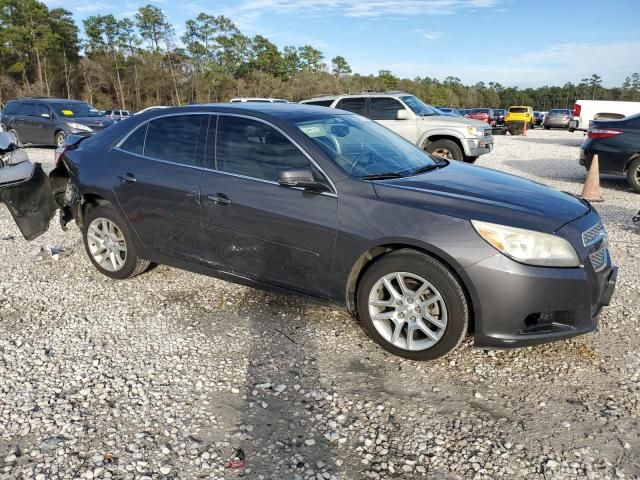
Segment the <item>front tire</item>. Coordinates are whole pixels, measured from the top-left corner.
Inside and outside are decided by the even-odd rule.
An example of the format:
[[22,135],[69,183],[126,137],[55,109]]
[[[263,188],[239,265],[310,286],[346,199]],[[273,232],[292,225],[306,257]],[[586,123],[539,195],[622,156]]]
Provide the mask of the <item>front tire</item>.
[[636,157],[631,163],[628,168],[627,173],[627,182],[635,192],[640,193],[640,157]]
[[91,261],[98,271],[104,275],[114,279],[124,279],[133,277],[142,273],[148,269],[150,262],[137,256],[137,247],[127,224],[123,217],[111,205],[99,205],[90,208],[84,217],[84,221],[82,230],[85,249]]
[[441,139],[428,144],[424,149],[428,153],[434,156],[450,160],[464,161],[464,155],[460,147],[453,141],[445,139]]
[[66,136],[65,132],[61,131],[57,131],[54,136],[54,141],[56,146],[59,147],[63,145],[66,138]]
[[357,290],[357,310],[363,326],[368,335],[385,350],[402,357],[417,361],[431,360],[444,356],[456,348],[466,336],[469,320],[469,309],[465,294],[459,282],[442,263],[427,255],[413,250],[403,249],[386,255],[371,265],[363,275]]

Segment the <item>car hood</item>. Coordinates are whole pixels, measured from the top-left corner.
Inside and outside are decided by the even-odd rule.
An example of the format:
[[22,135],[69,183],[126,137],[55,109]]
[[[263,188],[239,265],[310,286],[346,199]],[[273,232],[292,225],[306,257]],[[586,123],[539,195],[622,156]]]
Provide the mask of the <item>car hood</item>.
[[103,128],[111,125],[115,122],[111,118],[104,116],[106,117],[75,117],[67,121],[81,124],[86,126],[93,127]]
[[374,181],[374,186],[379,198],[417,208],[427,209],[456,217],[480,220],[550,233],[554,232],[569,222],[590,212],[589,204],[570,195],[520,177],[481,167],[451,161],[447,166],[419,175],[397,179]]
[[467,126],[474,126],[479,127],[486,128],[487,126],[486,122],[484,122],[459,116],[441,115],[431,116],[418,117],[419,121],[424,121],[429,122],[430,126],[437,125],[453,127],[460,126],[460,125]]

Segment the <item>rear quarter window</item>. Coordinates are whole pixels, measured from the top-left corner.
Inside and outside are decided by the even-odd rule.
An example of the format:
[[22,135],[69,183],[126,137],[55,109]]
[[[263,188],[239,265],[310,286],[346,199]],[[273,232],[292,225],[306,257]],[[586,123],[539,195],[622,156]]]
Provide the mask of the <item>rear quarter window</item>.
[[146,134],[148,124],[145,124],[138,128],[120,145],[120,149],[128,152],[133,154],[142,155],[144,150],[144,145]]

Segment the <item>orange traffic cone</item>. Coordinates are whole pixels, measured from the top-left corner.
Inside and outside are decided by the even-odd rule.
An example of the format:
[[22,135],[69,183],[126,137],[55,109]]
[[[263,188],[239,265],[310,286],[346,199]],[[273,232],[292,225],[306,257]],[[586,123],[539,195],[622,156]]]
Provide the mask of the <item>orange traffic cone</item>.
[[522,136],[525,136],[526,137],[527,126],[527,122],[525,121],[523,125]]
[[600,184],[599,167],[598,155],[596,153],[593,157],[585,182],[581,195],[579,197],[590,202],[600,202],[604,201],[601,192]]

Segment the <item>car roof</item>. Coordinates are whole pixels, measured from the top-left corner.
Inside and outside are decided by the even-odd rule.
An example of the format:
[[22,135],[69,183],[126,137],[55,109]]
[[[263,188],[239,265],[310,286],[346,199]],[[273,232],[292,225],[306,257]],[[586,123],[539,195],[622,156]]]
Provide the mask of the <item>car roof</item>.
[[351,94],[329,95],[314,97],[301,101],[301,103],[306,102],[312,101],[331,100],[347,98],[356,98],[367,97],[371,98],[378,97],[387,97],[400,98],[406,96],[414,96],[408,92],[400,91],[387,91],[385,92],[364,92]]
[[171,107],[160,110],[153,110],[149,111],[149,117],[168,115],[184,111],[193,112],[209,112],[232,113],[273,117],[285,120],[307,116],[346,115],[354,115],[350,112],[337,110],[329,110],[325,107],[293,103],[262,103],[239,102],[235,103],[217,103],[193,105],[178,107]]

